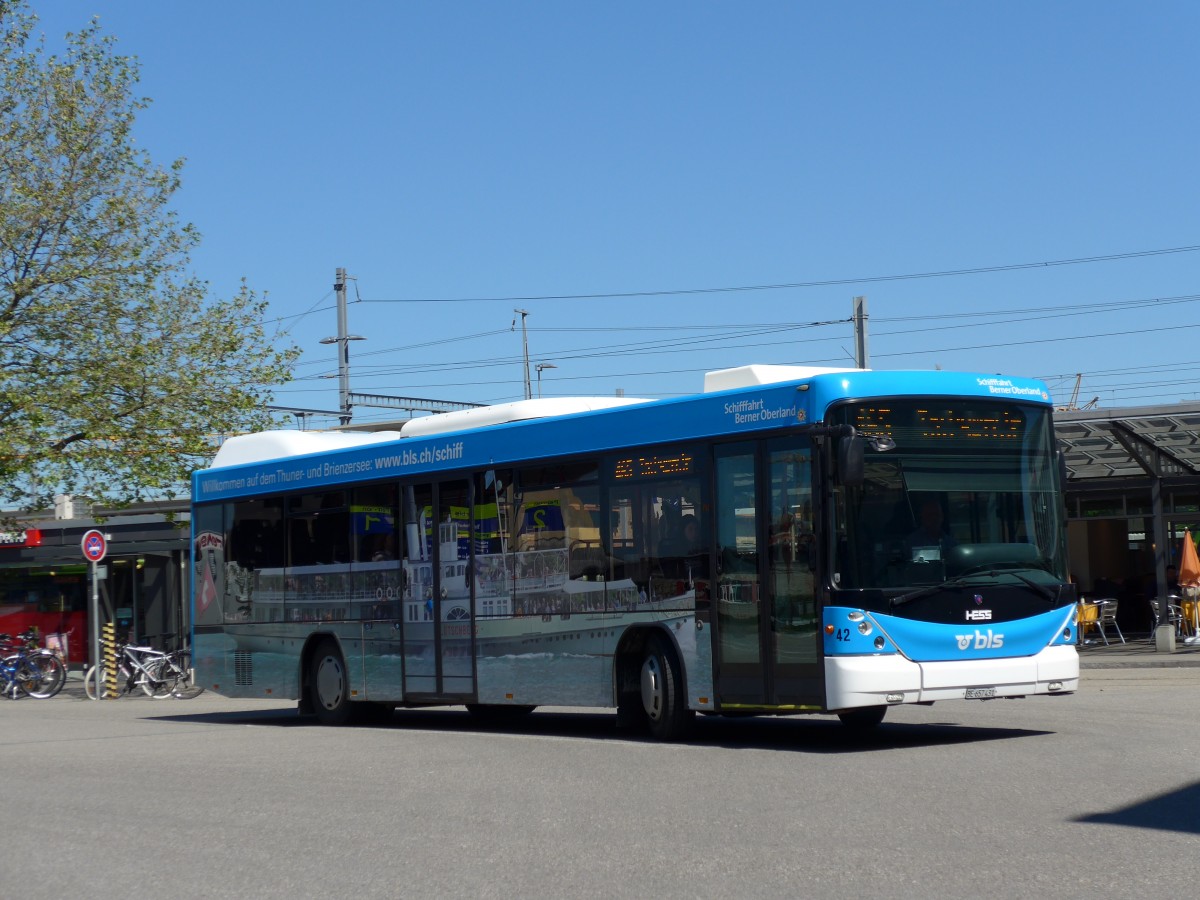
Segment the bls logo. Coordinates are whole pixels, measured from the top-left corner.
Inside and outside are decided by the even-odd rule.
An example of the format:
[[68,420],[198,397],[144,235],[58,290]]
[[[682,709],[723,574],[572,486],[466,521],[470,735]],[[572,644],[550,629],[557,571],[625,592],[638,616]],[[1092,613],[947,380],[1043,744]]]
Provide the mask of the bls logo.
[[958,650],[966,650],[971,648],[973,644],[975,650],[990,649],[1000,649],[1003,645],[1004,635],[995,633],[990,629],[985,633],[976,630],[974,634],[962,635],[956,635]]

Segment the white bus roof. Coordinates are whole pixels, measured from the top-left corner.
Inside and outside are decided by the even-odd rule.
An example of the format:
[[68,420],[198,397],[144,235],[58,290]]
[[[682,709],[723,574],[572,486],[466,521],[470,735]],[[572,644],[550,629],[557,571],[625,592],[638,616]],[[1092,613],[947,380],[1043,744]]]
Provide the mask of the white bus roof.
[[862,369],[754,364],[706,373],[704,381],[704,392],[709,393],[727,390],[791,381],[801,381],[825,374],[866,371]]
[[647,399],[619,397],[569,397],[565,398],[536,398],[428,416],[410,420],[401,427],[401,437],[419,437],[446,432],[539,418],[595,411],[627,405],[654,402]]
[[[275,430],[227,438],[214,458],[210,468],[219,468],[417,437],[541,418],[590,412],[656,401],[640,398],[616,397],[564,397],[530,399],[427,416],[409,420],[396,429],[376,432],[343,431],[327,432]],[[755,364],[705,373],[704,393],[791,381],[801,381],[825,374],[861,371],[856,369]]]
[[402,436],[397,431],[385,431],[365,433],[301,431],[289,430],[273,430],[230,437],[221,445],[210,467],[218,468],[275,459],[290,457],[395,440]]
[[374,432],[334,432],[273,430],[230,437],[222,444],[209,468],[219,468],[379,443],[532,419],[586,412],[654,401],[637,398],[610,397],[578,398],[539,398],[433,415],[411,420],[403,424],[400,429]]

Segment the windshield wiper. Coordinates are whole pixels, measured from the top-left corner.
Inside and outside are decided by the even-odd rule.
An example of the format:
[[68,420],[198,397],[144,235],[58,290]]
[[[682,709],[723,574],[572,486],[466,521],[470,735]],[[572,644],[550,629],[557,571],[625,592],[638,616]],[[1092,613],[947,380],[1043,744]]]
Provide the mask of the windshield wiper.
[[1017,579],[1052,603],[1056,602],[1061,598],[1062,583],[1058,582],[1056,590],[1052,590],[1047,586],[1033,580],[1010,568],[1001,569],[993,568],[974,570],[967,574],[973,574],[994,577],[1005,575],[1009,575]]
[[1062,586],[1061,582],[1057,585],[1057,589],[1053,591],[1047,586],[1037,582],[1017,572],[1011,571],[997,572],[992,574],[1006,574],[1011,575],[1043,596],[1051,603],[1057,602],[1060,598]]
[[893,597],[890,601],[890,607],[894,608],[929,595],[947,587],[961,586],[969,582],[965,576],[960,576],[946,581],[930,585]]
[[1051,603],[1057,602],[1061,595],[1062,583],[1058,584],[1057,590],[1053,591],[1048,587],[1012,570],[1002,570],[990,569],[981,571],[974,571],[943,582],[927,586],[896,596],[890,600],[890,607],[895,608],[929,595],[943,588],[958,587],[972,583],[975,576],[995,577],[1002,575],[1010,575],[1043,596]]

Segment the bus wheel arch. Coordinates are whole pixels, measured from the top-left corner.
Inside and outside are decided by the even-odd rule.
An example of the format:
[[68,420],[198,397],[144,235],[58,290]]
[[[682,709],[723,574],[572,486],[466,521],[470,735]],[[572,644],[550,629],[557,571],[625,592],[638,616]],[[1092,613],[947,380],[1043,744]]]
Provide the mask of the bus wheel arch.
[[303,680],[301,694],[301,711],[313,713],[322,724],[339,725],[348,723],[353,717],[354,708],[350,700],[350,680],[345,656],[336,637],[328,633],[318,633],[310,636],[301,655],[301,676]]
[[645,726],[653,737],[663,741],[679,740],[687,734],[695,715],[687,706],[686,682],[678,648],[668,631],[657,627],[638,627],[627,630],[619,642],[614,658],[619,727]]

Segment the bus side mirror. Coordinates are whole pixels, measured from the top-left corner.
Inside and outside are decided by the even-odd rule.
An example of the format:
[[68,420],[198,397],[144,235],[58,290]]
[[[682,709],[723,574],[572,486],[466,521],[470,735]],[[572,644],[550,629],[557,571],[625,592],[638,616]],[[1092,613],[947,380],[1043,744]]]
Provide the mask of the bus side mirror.
[[849,487],[860,486],[865,478],[865,466],[864,462],[866,441],[861,435],[843,436],[839,441],[837,449],[837,476],[841,485]]

